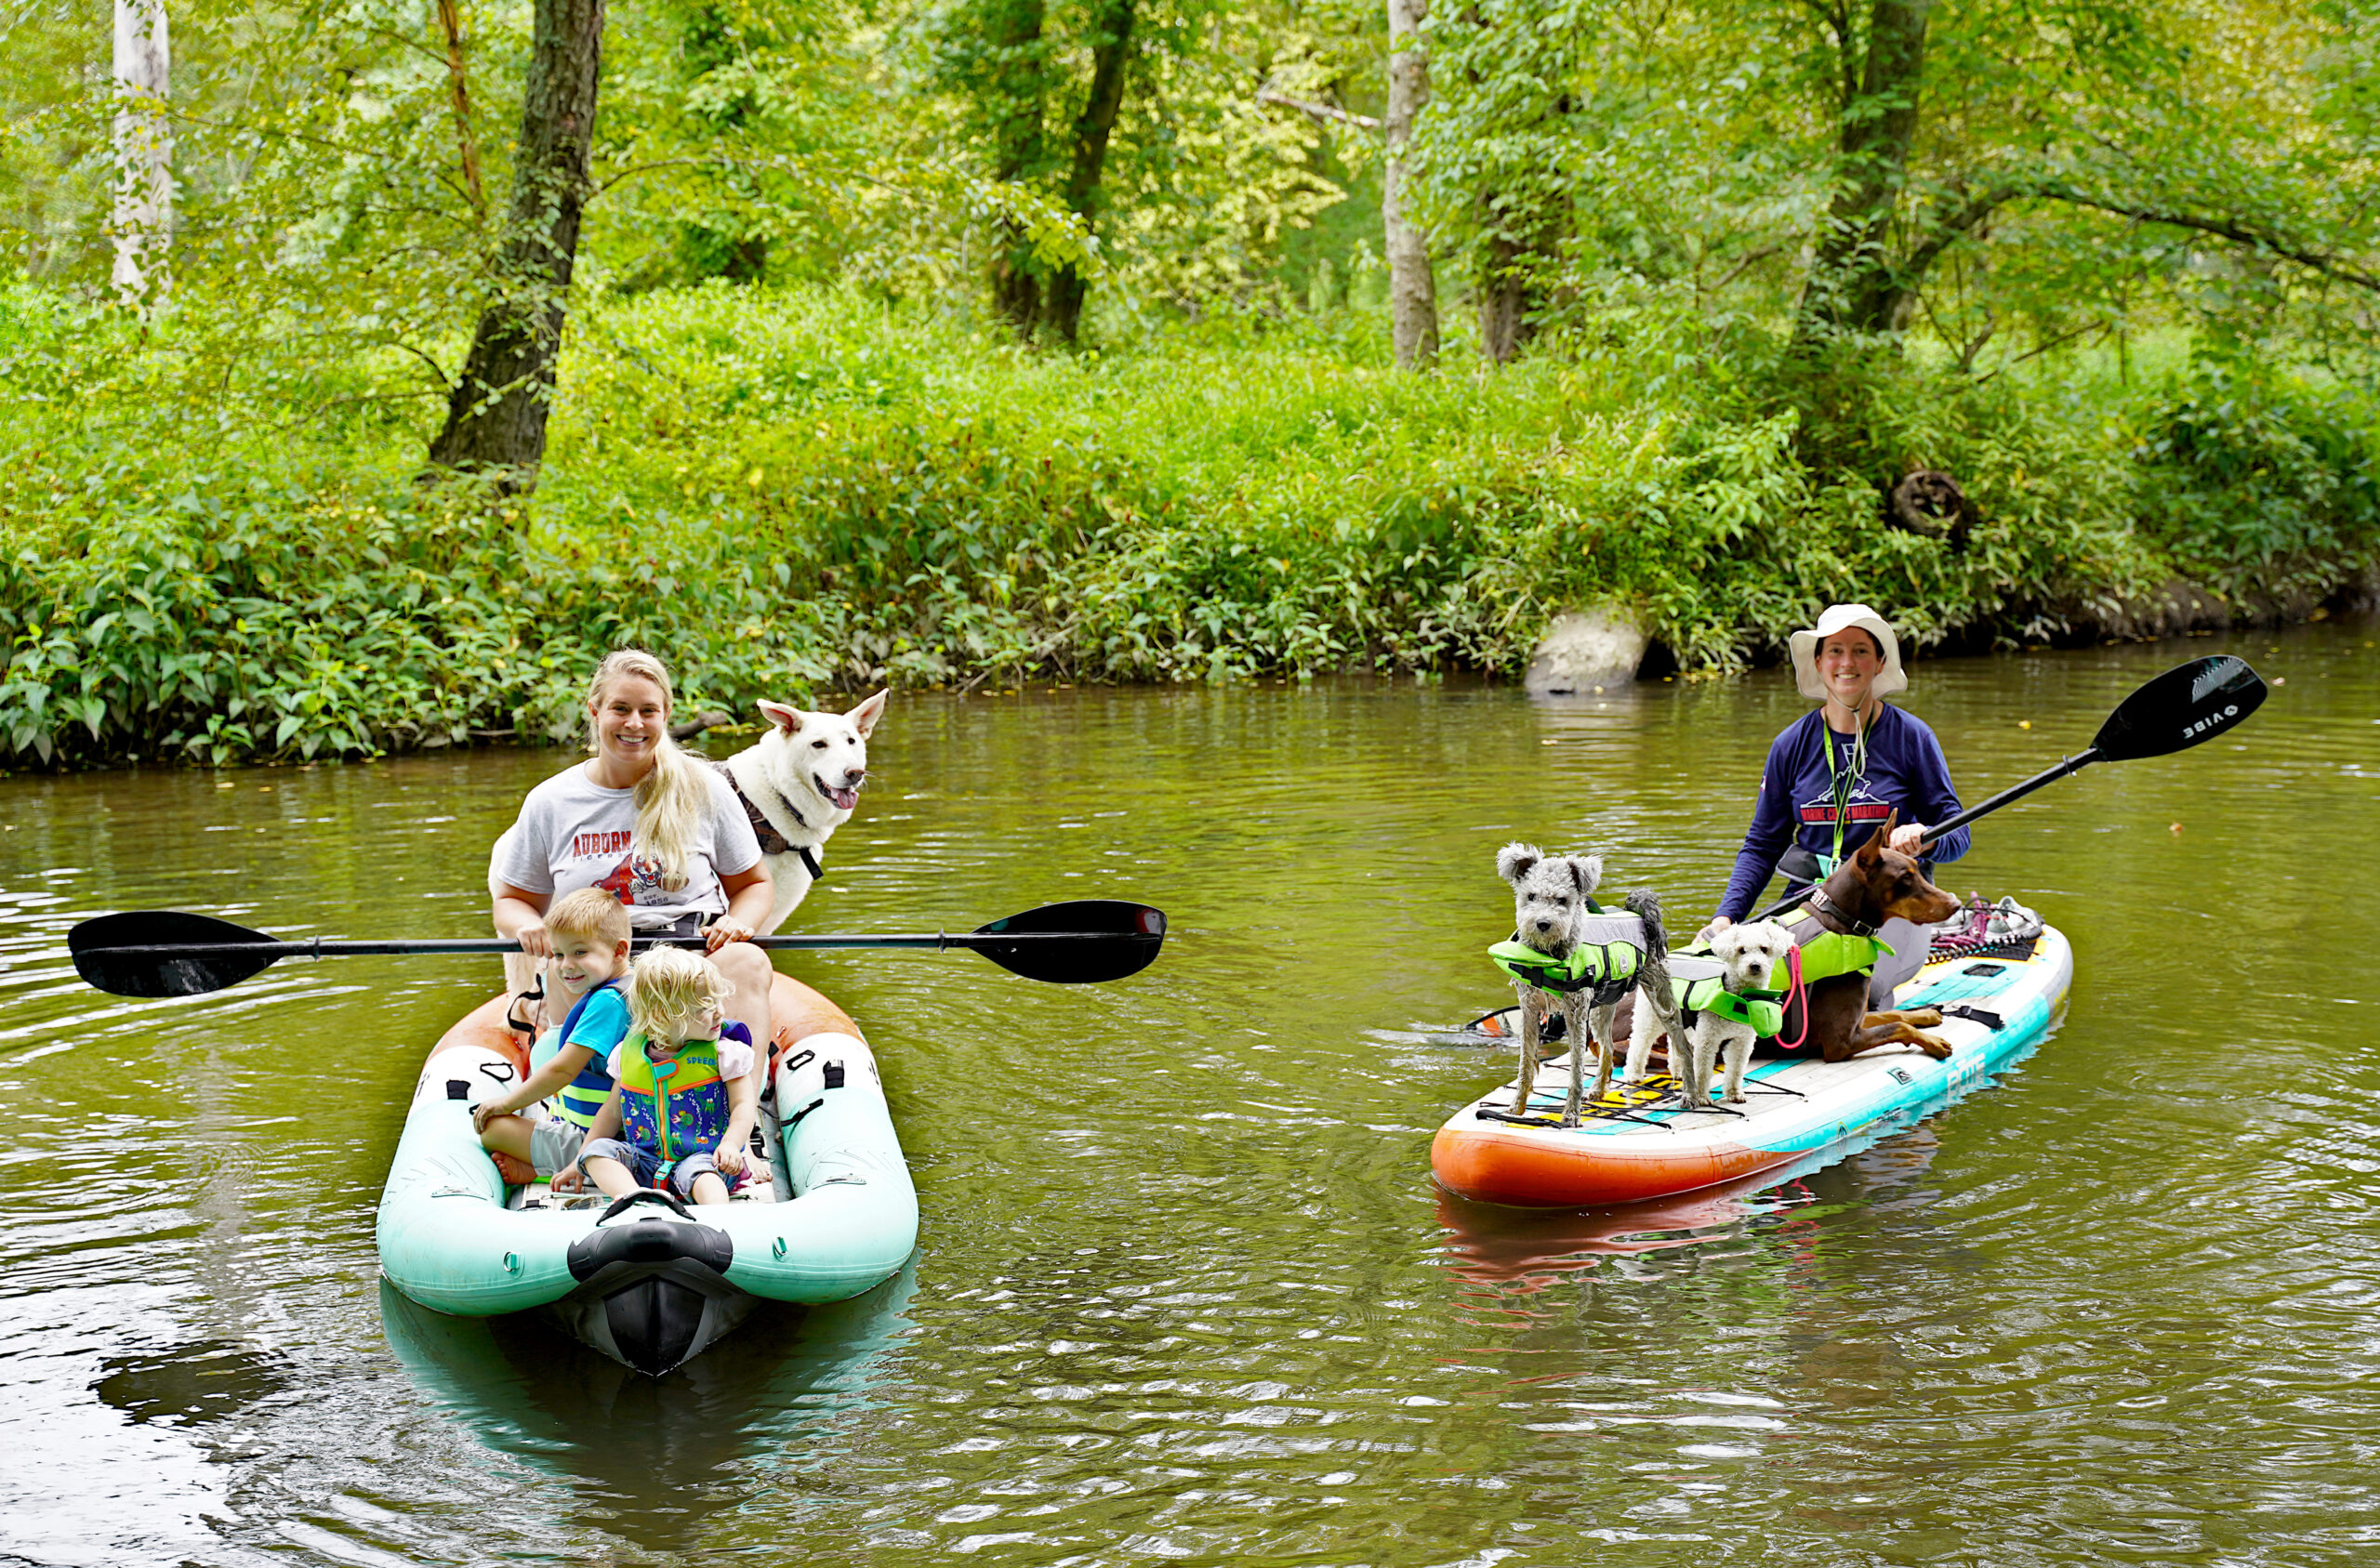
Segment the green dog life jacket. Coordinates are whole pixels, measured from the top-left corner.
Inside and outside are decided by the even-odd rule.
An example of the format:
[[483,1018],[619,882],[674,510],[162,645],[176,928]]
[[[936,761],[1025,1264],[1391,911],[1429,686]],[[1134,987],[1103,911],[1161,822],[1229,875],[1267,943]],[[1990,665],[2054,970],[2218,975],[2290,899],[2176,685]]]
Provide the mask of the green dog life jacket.
[[[1754,990],[1739,995],[1724,990],[1725,965],[1697,950],[1673,955],[1671,966],[1673,994],[1681,1009],[1688,1014],[1709,1010],[1753,1029],[1757,1035],[1773,1038],[1782,1032],[1786,990]],[[1892,955],[1894,949],[1875,937],[1827,931],[1821,928],[1816,935],[1799,943],[1803,983],[1807,984],[1843,974],[1871,972],[1880,955]]]
[[1818,934],[1804,942],[1795,932],[1800,950],[1803,979],[1806,984],[1843,974],[1871,972],[1880,955],[1894,955],[1894,948],[1875,937],[1829,931],[1821,928]]
[[[1588,917],[1580,939],[1566,958],[1554,958],[1514,939],[1495,943],[1488,950],[1493,962],[1513,980],[1543,990],[1567,993],[1632,981],[1646,958],[1641,918],[1632,915],[1598,915]],[[1753,1029],[1760,1036],[1774,1037],[1782,1030],[1784,991],[1755,991],[1743,995],[1725,991],[1725,965],[1693,951],[1673,954],[1670,965],[1673,995],[1681,1010],[1691,1013],[1712,1011]],[[1871,971],[1879,956],[1895,951],[1877,938],[1822,930],[1799,945],[1803,978],[1805,984],[1846,973]]]
[[1686,1013],[1713,1012],[1752,1028],[1756,1034],[1773,1037],[1782,1030],[1784,991],[1752,991],[1740,995],[1725,990],[1726,968],[1719,960],[1681,954],[1671,960],[1672,992],[1680,1009]]
[[1554,958],[1515,939],[1494,943],[1488,951],[1492,961],[1513,980],[1543,990],[1569,993],[1633,980],[1646,956],[1642,919],[1634,915],[1595,915],[1586,917],[1580,940],[1566,958]]

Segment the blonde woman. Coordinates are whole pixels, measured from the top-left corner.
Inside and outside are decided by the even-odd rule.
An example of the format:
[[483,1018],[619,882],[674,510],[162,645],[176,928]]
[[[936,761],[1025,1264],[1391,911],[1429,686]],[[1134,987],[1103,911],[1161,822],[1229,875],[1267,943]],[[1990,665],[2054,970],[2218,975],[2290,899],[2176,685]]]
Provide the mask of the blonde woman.
[[698,934],[730,988],[726,1015],[746,1024],[759,1042],[771,1038],[771,963],[748,940],[772,908],[774,892],[753,829],[722,775],[682,752],[668,733],[673,694],[668,671],[659,660],[641,650],[623,649],[602,661],[588,690],[590,758],[531,789],[514,826],[499,840],[491,872],[492,915],[497,935],[519,941],[528,960],[541,965],[554,951],[543,915],[554,898],[584,887],[602,887],[626,906],[637,934]]

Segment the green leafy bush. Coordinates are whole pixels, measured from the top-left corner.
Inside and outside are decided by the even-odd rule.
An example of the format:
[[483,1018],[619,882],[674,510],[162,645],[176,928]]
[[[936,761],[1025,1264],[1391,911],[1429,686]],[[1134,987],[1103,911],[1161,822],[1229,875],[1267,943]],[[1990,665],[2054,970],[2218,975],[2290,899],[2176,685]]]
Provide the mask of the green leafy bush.
[[2291,380],[2248,360],[2204,357],[2173,385],[2149,417],[2140,443],[2140,513],[2145,525],[2185,574],[2230,597],[2320,592],[2380,554],[2380,477],[2375,477],[2372,409],[2343,388],[2317,389]]
[[[830,291],[770,293],[707,285],[598,305],[574,322],[547,472],[525,500],[417,481],[422,432],[376,404],[344,422],[217,429],[173,404],[114,403],[101,423],[62,326],[30,310],[7,316],[8,352],[50,373],[3,393],[19,442],[0,469],[0,739],[24,763],[343,755],[462,743],[478,731],[575,735],[583,678],[604,649],[634,640],[671,661],[686,705],[731,708],[875,683],[1222,679],[1272,671],[1519,669],[1552,614],[1591,597],[1634,605],[1688,672],[1759,658],[1830,599],[1876,602],[1921,646],[1950,637],[2043,638],[2186,570],[2290,571],[2310,584],[2369,558],[2373,535],[2368,422],[2346,401],[2189,390],[2135,410],[2087,379],[1971,382],[1888,366],[1858,396],[1860,468],[1814,468],[1757,339],[1697,378],[1658,324],[1492,371],[1407,376],[1382,364],[1375,336],[1323,323],[1195,323],[1112,355],[1049,356]],[[1958,474],[1977,509],[1963,548],[1880,525],[1883,478],[1916,462]],[[116,392],[139,365],[105,368]]]

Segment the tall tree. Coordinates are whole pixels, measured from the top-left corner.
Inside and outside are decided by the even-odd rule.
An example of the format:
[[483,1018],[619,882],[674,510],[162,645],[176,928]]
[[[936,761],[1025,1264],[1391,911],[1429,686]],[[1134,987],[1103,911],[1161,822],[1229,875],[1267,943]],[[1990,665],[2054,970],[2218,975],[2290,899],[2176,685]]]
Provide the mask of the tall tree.
[[170,56],[166,13],[162,0],[116,0],[113,7],[112,71],[119,105],[112,124],[117,181],[112,229],[114,250],[112,283],[122,297],[132,304],[153,298],[167,287],[167,250],[173,210],[171,131],[165,110],[169,92]]
[[[1131,56],[1139,0],[1104,0],[1096,14],[1092,40],[1092,74],[1082,110],[1074,122],[1072,161],[1064,193],[1064,203],[1081,220],[1086,232],[1095,235],[1106,198],[1103,179],[1110,143],[1124,99],[1127,65]],[[1088,278],[1082,262],[1070,259],[1061,265],[1050,281],[1046,309],[1046,325],[1066,343],[1077,341],[1080,315],[1088,292]]]
[[1442,257],[1458,256],[1468,265],[1483,356],[1507,363],[1540,327],[1571,217],[1573,170],[1583,150],[1571,118],[1578,111],[1572,78],[1586,73],[1578,0],[1471,0],[1432,30],[1431,76],[1437,90],[1426,119],[1417,127],[1404,194],[1407,210],[1422,218]]
[[464,370],[451,389],[445,424],[429,450],[432,465],[490,471],[514,488],[533,485],[542,456],[584,206],[590,192],[590,164],[604,20],[604,0],[537,0],[507,228],[496,263],[495,298],[482,313]]
[[1434,272],[1426,236],[1406,213],[1407,158],[1416,117],[1429,100],[1429,67],[1426,47],[1418,32],[1427,14],[1427,0],[1388,0],[1389,84],[1382,128],[1385,158],[1382,204],[1385,255],[1388,268],[1393,345],[1398,365],[1416,368],[1435,362],[1439,342]]
[[1909,161],[1918,128],[1923,92],[1926,35],[1933,0],[1872,0],[1862,48],[1856,33],[1848,0],[1834,0],[1834,9],[1820,9],[1834,34],[1842,72],[1834,194],[1815,247],[1800,310],[1804,337],[1816,329],[1868,335],[1899,327],[1908,295],[1903,259],[1891,254],[1890,238],[1894,217],[1909,186]]
[[[1030,180],[1041,174],[1047,158],[1045,123],[1052,72],[1045,33],[1045,0],[992,0],[985,19],[989,51],[983,91],[990,112],[994,178],[1005,184]],[[1030,336],[1041,313],[1043,278],[1030,236],[1013,216],[1005,216],[999,225],[1000,242],[988,271],[995,313],[1019,334]]]

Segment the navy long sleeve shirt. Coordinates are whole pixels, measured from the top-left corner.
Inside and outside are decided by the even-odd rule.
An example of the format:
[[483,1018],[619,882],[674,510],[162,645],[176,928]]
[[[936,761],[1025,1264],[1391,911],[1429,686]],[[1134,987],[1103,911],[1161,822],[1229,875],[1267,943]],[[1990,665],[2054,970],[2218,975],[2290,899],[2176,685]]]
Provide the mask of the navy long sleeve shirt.
[[[1819,707],[1781,731],[1770,747],[1752,818],[1718,914],[1735,921],[1744,918],[1774,873],[1778,859],[1794,841],[1817,854],[1831,854],[1835,819],[1834,781],[1824,747],[1833,747],[1836,769],[1849,771],[1855,739],[1831,731]],[[1896,808],[1903,824],[1937,824],[1962,810],[1941,746],[1930,728],[1911,715],[1884,703],[1870,726],[1864,776],[1852,787],[1842,837],[1844,854],[1856,850]],[[1969,831],[1962,826],[1926,848],[1925,859],[1933,863],[1955,861],[1968,852]]]

